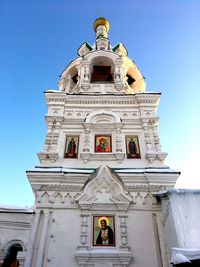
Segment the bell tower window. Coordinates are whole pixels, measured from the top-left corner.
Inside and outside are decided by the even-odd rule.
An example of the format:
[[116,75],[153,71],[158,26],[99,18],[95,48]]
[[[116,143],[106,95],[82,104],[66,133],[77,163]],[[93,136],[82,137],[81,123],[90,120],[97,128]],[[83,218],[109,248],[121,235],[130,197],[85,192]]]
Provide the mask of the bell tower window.
[[94,65],[93,67],[93,71],[91,81],[94,82],[113,82],[113,76],[111,72],[111,66],[100,66]]
[[127,79],[127,82],[130,87],[135,81],[135,79],[128,74],[126,75]]
[[78,73],[76,73],[72,78],[73,83],[76,84],[77,84],[78,80]]

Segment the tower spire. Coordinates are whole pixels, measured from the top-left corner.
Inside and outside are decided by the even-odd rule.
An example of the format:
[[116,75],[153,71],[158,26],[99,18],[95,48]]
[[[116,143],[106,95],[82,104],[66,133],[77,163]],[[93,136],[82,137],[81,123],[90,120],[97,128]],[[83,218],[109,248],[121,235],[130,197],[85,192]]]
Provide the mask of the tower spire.
[[109,50],[110,48],[110,43],[108,37],[108,31],[110,26],[108,20],[102,17],[100,17],[96,19],[93,25],[94,30],[96,33],[96,49],[99,50]]
[[109,22],[108,20],[102,17],[100,17],[96,19],[93,25],[94,30],[96,33],[96,39],[100,38],[101,37],[107,38],[108,36],[108,31],[110,27]]

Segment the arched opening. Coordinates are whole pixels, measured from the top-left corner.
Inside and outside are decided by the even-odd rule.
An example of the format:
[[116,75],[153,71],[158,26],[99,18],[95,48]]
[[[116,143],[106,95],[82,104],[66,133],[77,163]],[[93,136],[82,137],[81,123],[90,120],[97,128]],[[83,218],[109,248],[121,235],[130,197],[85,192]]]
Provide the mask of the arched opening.
[[17,254],[19,251],[23,251],[22,245],[18,243],[14,243],[16,244],[12,244],[9,248],[7,252],[3,262],[2,267],[11,267],[9,266],[18,267],[19,265],[19,261],[17,259]]
[[126,75],[127,79],[126,79],[129,86],[132,86],[135,81],[135,80],[132,76],[127,73]]
[[78,81],[78,72],[75,66],[74,68],[73,66],[72,70],[71,68],[68,74],[70,75],[70,90],[71,90],[77,85]]
[[94,83],[112,83],[114,82],[113,75],[113,64],[111,59],[107,57],[96,57],[92,63],[91,76],[91,82]]
[[75,67],[71,69],[69,73],[70,75],[71,73],[71,87],[73,88],[78,82],[78,72],[76,68]]

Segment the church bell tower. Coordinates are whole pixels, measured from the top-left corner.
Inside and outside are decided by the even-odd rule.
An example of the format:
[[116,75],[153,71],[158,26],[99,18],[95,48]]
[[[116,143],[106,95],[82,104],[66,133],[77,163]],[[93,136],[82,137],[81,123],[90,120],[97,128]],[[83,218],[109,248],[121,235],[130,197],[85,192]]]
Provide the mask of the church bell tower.
[[127,51],[124,45],[120,43],[112,46],[108,37],[109,23],[107,19],[101,17],[95,20],[93,27],[96,35],[94,46],[84,42],[78,50],[78,57],[70,63],[62,73],[60,77],[58,90],[46,90],[45,95],[48,110],[46,116],[47,133],[43,150],[38,153],[40,164],[33,169],[26,172],[35,196],[36,211],[30,237],[30,243],[25,263],[26,267],[44,266],[55,267],[117,267],[121,266],[126,267],[152,267],[169,266],[166,250],[161,207],[154,195],[159,192],[173,187],[179,174],[164,164],[167,153],[161,150],[159,135],[157,130],[159,119],[156,112],[159,103],[160,93],[147,93],[144,79],[135,62],[128,58]]

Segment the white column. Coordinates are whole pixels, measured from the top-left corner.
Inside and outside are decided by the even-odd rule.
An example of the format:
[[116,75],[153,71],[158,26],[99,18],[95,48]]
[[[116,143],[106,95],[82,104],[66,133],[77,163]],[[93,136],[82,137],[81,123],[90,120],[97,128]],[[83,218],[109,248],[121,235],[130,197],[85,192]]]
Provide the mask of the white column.
[[83,246],[87,246],[88,242],[88,216],[90,215],[86,214],[81,214],[82,219],[81,228],[81,245]]
[[127,215],[123,214],[125,215],[119,215],[120,221],[120,227],[121,229],[120,234],[121,238],[121,242],[120,246],[122,247],[126,247],[127,245],[127,236],[126,223],[126,219]]
[[153,221],[154,233],[156,244],[157,253],[158,265],[160,267],[165,267],[169,266],[167,260],[167,249],[165,243],[164,235],[163,231],[164,231],[162,224],[163,226],[163,222],[161,213],[153,213],[152,216]]
[[38,252],[36,256],[36,262],[35,266],[40,267],[44,266],[43,265],[43,256],[45,251],[46,239],[48,230],[49,214],[49,210],[45,210],[44,212],[43,210],[43,221],[41,227],[40,237],[38,241],[39,241],[38,248],[37,252]]
[[40,211],[38,211],[36,210],[34,217],[34,221],[32,225],[31,233],[30,234],[28,247],[25,259],[24,267],[30,267],[31,265],[33,255],[33,251],[36,238],[36,237],[38,226],[40,215]]

